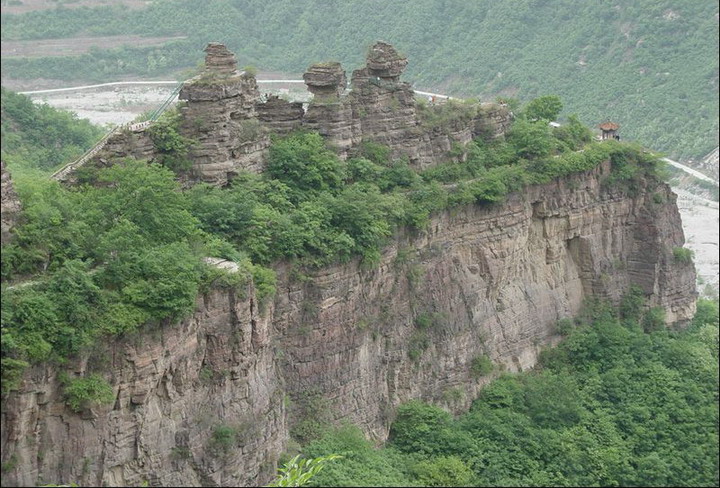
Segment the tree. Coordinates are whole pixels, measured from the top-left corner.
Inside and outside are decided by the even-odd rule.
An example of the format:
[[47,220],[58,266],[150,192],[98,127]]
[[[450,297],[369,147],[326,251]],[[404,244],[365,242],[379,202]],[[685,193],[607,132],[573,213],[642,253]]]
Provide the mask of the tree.
[[550,128],[545,121],[533,121],[526,119],[519,119],[513,125],[508,137],[508,141],[515,149],[520,156],[529,159],[539,158],[548,155],[553,147],[553,143],[551,135]]
[[526,105],[524,109],[524,115],[530,120],[541,120],[552,121],[557,119],[563,108],[562,100],[556,95],[546,95],[533,100]]
[[270,158],[267,171],[270,176],[283,182],[294,191],[293,200],[299,201],[319,193],[339,189],[344,179],[344,166],[335,154],[326,148],[323,138],[318,133],[294,133],[283,139],[277,141],[270,147]]

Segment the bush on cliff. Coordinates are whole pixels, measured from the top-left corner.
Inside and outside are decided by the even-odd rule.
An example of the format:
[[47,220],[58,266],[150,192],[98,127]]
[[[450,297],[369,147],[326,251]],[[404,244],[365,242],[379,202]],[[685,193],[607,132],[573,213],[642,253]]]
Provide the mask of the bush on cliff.
[[295,202],[305,199],[310,195],[315,195],[325,192],[333,192],[340,188],[345,176],[345,170],[344,166],[334,153],[327,149],[323,138],[318,133],[294,133],[287,137],[276,140],[271,147],[267,172],[269,176],[287,185],[291,190],[291,200]]

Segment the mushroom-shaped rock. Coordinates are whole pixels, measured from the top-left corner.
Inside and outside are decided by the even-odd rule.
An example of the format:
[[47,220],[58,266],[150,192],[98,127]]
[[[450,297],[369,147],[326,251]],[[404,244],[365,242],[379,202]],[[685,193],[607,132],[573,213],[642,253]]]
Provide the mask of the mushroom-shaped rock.
[[211,72],[221,74],[234,74],[237,70],[237,63],[234,54],[226,48],[226,46],[220,43],[214,42],[209,43],[205,49],[206,54],[205,61],[205,70]]
[[377,41],[370,49],[367,56],[367,64],[368,72],[371,77],[378,77],[386,80],[397,81],[404,70],[408,62],[407,58],[401,56],[393,46],[383,41]]
[[310,66],[307,72],[303,74],[303,78],[310,92],[317,96],[329,96],[340,96],[346,88],[346,75],[340,63],[336,62],[328,62],[326,63],[317,63]]

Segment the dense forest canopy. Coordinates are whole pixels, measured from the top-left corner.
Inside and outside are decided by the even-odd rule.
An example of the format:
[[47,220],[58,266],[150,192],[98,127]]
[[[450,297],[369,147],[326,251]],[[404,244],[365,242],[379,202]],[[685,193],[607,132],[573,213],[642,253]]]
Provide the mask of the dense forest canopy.
[[254,65],[261,69],[300,73],[313,61],[339,60],[348,71],[362,65],[363,47],[381,38],[393,43],[411,58],[406,77],[420,89],[431,89],[457,96],[514,97],[526,101],[545,93],[557,93],[563,98],[567,113],[577,113],[590,126],[609,119],[619,123],[624,137],[678,157],[701,157],[718,145],[718,3],[689,0],[634,0],[626,2],[576,2],[571,0],[494,2],[490,1],[436,0],[343,2],[335,0],[213,0],[202,2],[187,0],[160,0],[139,11],[118,5],[74,9],[62,8],[2,17],[2,41],[101,35],[188,36],[159,47],[98,49],[73,57],[2,58],[3,76],[22,78],[52,78],[72,81],[113,80],[121,76],[164,76],[197,66],[207,41],[221,41],[237,54],[241,66]]

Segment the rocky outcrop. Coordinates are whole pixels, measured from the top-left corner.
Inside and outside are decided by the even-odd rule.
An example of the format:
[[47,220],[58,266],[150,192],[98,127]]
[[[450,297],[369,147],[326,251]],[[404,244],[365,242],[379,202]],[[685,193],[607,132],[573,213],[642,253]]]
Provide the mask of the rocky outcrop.
[[225,45],[215,42],[211,42],[205,49],[206,54],[205,63],[205,71],[211,74],[232,75],[237,73],[237,63],[234,54],[227,49]]
[[270,477],[287,440],[284,394],[271,341],[271,314],[260,315],[253,299],[240,299],[234,292],[215,290],[199,298],[194,316],[175,325],[160,325],[137,336],[100,346],[83,360],[71,366],[74,375],[100,370],[113,386],[116,395],[114,404],[74,413],[65,406],[56,367],[38,367],[29,372],[21,393],[12,394],[2,408],[2,431],[3,485],[35,486],[39,480],[72,482],[84,486],[140,486],[146,482],[153,486],[237,486]]
[[108,140],[97,159],[102,165],[109,164],[114,160],[126,158],[153,160],[157,155],[153,141],[145,130],[134,131],[127,128],[114,133]]
[[[262,172],[267,162],[270,133],[283,135],[300,128],[319,132],[343,160],[352,156],[368,141],[389,146],[393,159],[406,159],[411,166],[419,171],[441,163],[463,161],[466,145],[477,136],[488,139],[502,137],[509,127],[512,115],[506,107],[497,104],[465,105],[460,102],[432,102],[427,106],[419,106],[411,85],[399,80],[408,62],[388,43],[379,41],[368,50],[366,66],[352,72],[352,91],[346,94],[346,74],[339,62],[311,64],[303,78],[315,99],[304,108],[302,103],[291,103],[274,96],[260,96],[254,75],[237,71],[234,55],[221,44],[211,42],[206,49],[205,67],[202,74],[184,84],[180,94],[181,134],[193,142],[189,156],[193,162],[192,171],[183,177],[190,183],[201,181],[223,186],[240,171]],[[157,154],[142,131],[136,133],[127,132],[113,136],[112,144],[93,159],[104,164],[119,157],[136,157],[156,161]]]
[[338,155],[343,159],[347,158],[350,153],[360,142],[360,123],[353,115],[353,106],[346,100],[319,100],[314,101],[308,106],[302,122],[302,127],[308,130],[315,131],[324,137],[329,147],[333,148]]
[[408,63],[407,58],[401,56],[393,46],[383,41],[379,41],[369,48],[367,56],[367,68],[369,76],[374,77],[378,77],[385,81],[397,82]]
[[258,117],[263,126],[267,128],[270,132],[280,135],[286,135],[295,130],[300,129],[305,113],[302,102],[290,102],[279,97],[270,95],[261,103],[256,106]]
[[229,56],[226,48],[210,45],[207,50],[205,72],[197,78],[185,83],[178,98],[187,102],[179,108],[182,119],[181,134],[193,141],[189,156],[193,162],[192,174],[198,180],[224,186],[239,170],[261,172],[266,159],[270,141],[257,118],[256,106],[261,98],[254,75],[237,72],[234,57]]
[[[261,312],[250,287],[245,295],[216,289],[199,299],[195,316],[176,325],[163,325],[107,345],[74,366],[75,373],[101,371],[112,384],[117,397],[114,405],[75,415],[64,405],[56,368],[37,368],[26,375],[21,391],[10,394],[2,409],[2,462],[14,461],[3,477],[5,485],[34,484],[39,480],[115,486],[149,481],[151,485],[257,485],[267,482],[293,424],[306,417],[354,421],[373,439],[385,439],[397,404],[416,397],[456,410],[465,408],[489,378],[472,376],[472,360],[486,354],[501,369],[516,371],[533,367],[541,347],[557,340],[553,326],[558,319],[576,315],[584,298],[598,295],[617,302],[631,284],[640,284],[652,305],[664,308],[668,322],[686,322],[694,312],[694,266],[673,260],[673,248],[683,246],[683,235],[674,195],[666,184],[647,180],[632,195],[605,183],[611,169],[608,162],[591,171],[525,189],[496,205],[470,205],[437,215],[425,233],[398,233],[375,269],[364,269],[355,262],[327,267],[297,280],[290,266],[280,265],[276,299]],[[220,427],[229,427],[234,436],[229,450],[212,435]]]
[[0,161],[0,167],[1,183],[0,192],[1,198],[0,202],[1,218],[0,241],[3,245],[11,241],[11,230],[16,225],[21,209],[21,204],[18,196],[14,189],[10,174],[7,169],[4,161]]
[[485,140],[490,140],[497,139],[504,136],[509,130],[512,120],[512,114],[509,110],[507,104],[485,103],[481,103],[479,109],[478,113],[473,120],[474,123],[472,131],[473,138],[481,138]]

